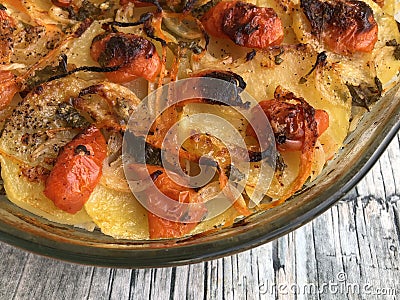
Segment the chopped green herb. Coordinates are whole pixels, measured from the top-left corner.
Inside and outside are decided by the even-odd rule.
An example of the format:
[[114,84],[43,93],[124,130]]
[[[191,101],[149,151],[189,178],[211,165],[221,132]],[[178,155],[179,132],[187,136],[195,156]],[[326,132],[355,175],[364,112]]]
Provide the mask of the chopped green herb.
[[282,47],[280,50],[280,53],[275,56],[275,60],[274,61],[276,65],[280,65],[283,61],[283,58],[282,60],[281,56],[284,52],[284,50]]
[[52,77],[64,74],[68,73],[67,72],[67,57],[64,55],[62,55],[58,65],[57,66],[49,65],[42,69],[35,71],[34,75],[27,80],[27,88],[24,90],[27,91],[27,92],[31,90],[35,87],[45,82],[46,82]]
[[369,111],[370,104],[371,105],[379,100],[382,94],[383,89],[382,88],[382,84],[378,77],[375,77],[374,80],[375,86],[372,86],[366,83],[362,83],[356,86],[346,83],[346,87],[347,86],[352,97],[352,103],[354,106],[358,106],[366,108]]
[[57,109],[56,112],[56,117],[59,119],[65,120],[67,124],[73,128],[84,128],[88,126],[89,122],[81,115],[79,113],[71,104],[63,102],[59,104]]

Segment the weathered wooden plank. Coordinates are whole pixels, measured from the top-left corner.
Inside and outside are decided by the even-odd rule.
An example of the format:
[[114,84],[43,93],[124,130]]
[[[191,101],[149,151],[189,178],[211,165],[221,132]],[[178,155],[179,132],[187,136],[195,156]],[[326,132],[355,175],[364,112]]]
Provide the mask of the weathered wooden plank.
[[[172,272],[171,268],[159,268],[157,269],[151,269],[150,295],[150,299],[162,299],[166,298],[168,299],[171,293],[170,294],[171,280],[171,276]],[[143,282],[144,285],[148,283],[144,282]],[[139,299],[141,298],[136,298]]]
[[290,284],[296,282],[296,275],[295,271],[296,257],[294,246],[295,245],[294,240],[296,238],[294,233],[289,233],[291,234],[286,235],[272,243],[273,266],[275,273],[276,286],[278,287],[278,299],[295,299],[295,287]]
[[393,176],[393,178],[395,185],[395,194],[400,195],[400,132],[393,140],[388,147],[387,151],[386,152],[388,155],[390,163],[390,169]]
[[359,198],[357,201],[356,211],[354,216],[358,239],[360,252],[360,267],[362,263],[361,276],[363,285],[368,281],[372,285],[376,286],[380,284],[379,277],[379,272],[377,268],[378,262],[377,263],[378,258],[369,237],[370,226],[369,223],[369,217],[365,215],[364,207],[366,202]]
[[390,278],[386,278],[392,269],[393,268],[398,268],[398,257],[393,257],[394,253],[389,250],[394,242],[398,247],[398,241],[393,240],[397,238],[394,225],[394,217],[386,203],[382,204],[379,200],[370,198],[364,207],[364,215],[368,225],[373,230],[368,230],[368,236],[371,251],[376,255],[376,266],[378,270],[381,284],[388,283]]
[[[343,273],[333,274],[333,281],[336,286],[337,283],[337,289],[343,294],[342,290],[344,289],[347,294],[349,299],[360,299],[358,291],[353,292],[352,290],[353,284],[362,282],[363,273],[362,275],[360,256],[360,247],[357,236],[354,216],[353,203],[346,201],[340,201],[333,211],[337,211],[338,232],[339,238],[340,256],[339,258],[343,265]],[[350,288],[344,288],[348,286]]]
[[385,151],[382,155],[378,163],[379,167],[379,171],[381,172],[382,176],[382,182],[384,189],[385,193],[384,198],[387,198],[396,194],[396,185],[395,178],[393,172],[393,168],[392,168],[390,159],[388,151]]
[[229,300],[234,299],[236,299],[234,297],[237,292],[236,288],[233,283],[234,279],[233,268],[234,268],[235,256],[231,256],[223,258],[222,268],[223,278],[223,287],[222,285],[223,293],[223,299]]
[[236,288],[238,292],[237,292],[234,299],[256,299],[259,295],[257,284],[256,286],[257,280],[257,273],[253,272],[252,258],[251,260],[252,253],[248,251],[237,254],[235,257],[235,264],[236,268],[234,268],[233,273],[235,279],[234,279],[237,284]]
[[222,272],[222,267],[223,261],[222,259],[219,259],[208,262],[206,262],[205,278],[207,286],[207,291],[205,295],[205,299],[222,299],[223,297],[223,288],[222,290],[223,284],[223,280],[224,280]]
[[188,286],[187,284],[182,284],[188,282],[189,271],[189,267],[188,265],[186,266],[176,267],[175,270],[175,277],[173,281],[171,281],[171,287],[172,285],[174,291],[173,294],[173,299],[182,299],[182,297],[186,297]]
[[17,299],[54,299],[55,295],[58,297],[68,299],[69,296],[76,295],[86,296],[88,288],[88,284],[82,284],[81,279],[86,279],[90,274],[91,267],[67,264],[59,261],[30,254],[25,262],[24,269],[20,278],[19,286],[14,296]]
[[315,247],[316,262],[318,273],[318,277],[316,282],[318,286],[318,292],[321,299],[345,299],[342,295],[332,294],[328,293],[327,287],[326,285],[333,280],[335,275],[344,272],[343,264],[341,257],[340,246],[338,242],[338,230],[335,208],[328,211],[319,217],[312,223],[313,229],[313,235]]
[[133,270],[130,285],[130,298],[133,299],[150,299],[151,289],[152,284],[154,284],[150,281],[152,280],[153,269],[146,269],[142,270]]
[[[61,269],[57,275],[60,276],[57,278],[53,278],[50,280],[44,290],[53,290],[52,294],[49,293],[49,297],[40,299],[82,299],[86,298],[90,289],[90,281],[87,280],[92,274],[93,267],[77,265],[73,264],[65,263],[59,263],[54,266]],[[41,264],[41,274],[46,274],[46,265]]]
[[268,299],[270,298],[275,299],[277,294],[276,289],[272,288],[275,283],[275,273],[272,252],[273,247],[271,243],[264,245],[260,246],[251,250],[255,256],[256,264],[255,266],[258,270],[258,282],[257,286],[258,286],[261,299]]
[[124,299],[129,299],[130,293],[130,285],[132,273],[131,270],[123,269],[114,269],[112,276],[111,291],[109,299],[113,299],[117,300]]
[[206,291],[207,285],[205,283],[206,275],[207,271],[205,267],[207,265],[204,263],[200,263],[198,264],[194,264],[189,266],[188,274],[187,287],[186,299],[192,300],[199,299],[204,299],[204,295],[208,292]]
[[[19,287],[20,280],[24,270],[26,262],[28,258],[29,254],[18,249],[2,244],[0,248],[0,261],[1,259],[0,268],[0,299],[11,299],[14,295]],[[1,276],[1,274],[7,274],[7,276]]]
[[[390,250],[394,237],[397,249],[399,242],[395,227],[395,217],[390,209],[384,204],[376,199],[370,198],[367,202],[364,198],[362,207],[363,211],[363,218],[359,218],[360,222],[364,222],[366,228],[363,238],[367,243],[367,247],[363,248],[363,254],[369,250],[372,260],[370,265],[362,263],[363,267],[367,266],[369,267],[365,277],[364,284],[371,284],[372,287],[377,288],[392,288],[395,283],[395,288],[400,288],[398,278],[400,273],[398,271],[398,258],[392,257],[396,254]],[[397,270],[394,274],[390,274],[392,266]]]
[[313,233],[313,228],[312,223],[309,223],[304,226],[293,233],[295,236],[294,242],[294,246],[296,250],[295,255],[296,259],[295,264],[296,262],[296,283],[298,287],[299,291],[297,294],[297,299],[319,299],[318,293],[312,292],[317,288],[318,274],[318,270]]
[[100,299],[108,299],[110,294],[111,288],[110,283],[112,282],[111,279],[111,275],[112,271],[110,269],[106,268],[94,268],[91,273],[90,278],[85,280],[90,280],[90,289],[88,294],[87,299],[93,300]]

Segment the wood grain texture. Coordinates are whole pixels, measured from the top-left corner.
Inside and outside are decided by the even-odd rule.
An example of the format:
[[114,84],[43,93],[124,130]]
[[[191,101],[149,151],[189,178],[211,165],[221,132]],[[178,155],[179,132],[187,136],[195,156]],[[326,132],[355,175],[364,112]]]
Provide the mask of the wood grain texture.
[[157,299],[352,299],[398,299],[400,295],[400,265],[399,260],[400,238],[400,137],[399,133],[373,168],[357,186],[327,212],[299,229],[275,241],[236,255],[198,264],[169,268],[134,270],[104,268],[76,265],[34,255],[0,242],[0,299]]

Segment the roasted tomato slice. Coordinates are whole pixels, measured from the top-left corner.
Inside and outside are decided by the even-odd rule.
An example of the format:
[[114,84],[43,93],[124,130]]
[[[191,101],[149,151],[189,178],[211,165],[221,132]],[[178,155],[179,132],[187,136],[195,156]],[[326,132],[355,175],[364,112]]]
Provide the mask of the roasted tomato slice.
[[[201,209],[187,211],[181,210],[179,213],[180,217],[177,222],[165,219],[149,212],[148,216],[149,224],[150,238],[169,238],[180,237],[185,235],[195,228],[198,223],[192,220],[200,218],[206,212],[204,207]],[[175,182],[164,172],[155,179],[154,183],[159,190],[165,195],[174,200],[180,203],[192,203],[197,200],[196,192],[192,189],[180,185]],[[150,191],[148,200],[151,208],[156,209],[160,205],[158,197],[154,197]]]
[[[307,131],[312,131],[312,135],[319,136],[329,127],[329,115],[323,110],[316,110],[304,106],[303,103],[291,103],[276,99],[261,101],[259,104],[267,116],[271,124],[276,140],[278,150],[283,151],[301,151],[304,143]],[[305,128],[307,122],[309,127],[310,128]],[[304,119],[308,117],[309,118],[308,122]],[[309,110],[305,112],[305,107]]]
[[[165,238],[176,238],[181,237],[189,233],[195,228],[199,220],[204,216],[207,211],[205,207],[201,202],[201,198],[193,189],[179,184],[169,177],[164,168],[157,166],[151,165],[131,164],[130,169],[140,178],[146,178],[147,173],[143,172],[147,169],[148,173],[156,186],[157,190],[150,186],[145,190],[148,212],[149,230],[150,238],[154,239]],[[159,196],[160,192],[177,204],[176,205],[168,201]],[[198,203],[198,205],[192,206],[182,206],[181,203]]]
[[135,34],[115,33],[107,33],[94,38],[91,47],[91,57],[103,67],[110,67],[119,66],[119,70],[106,73],[106,77],[111,81],[118,83],[128,82],[139,77],[154,82],[161,69],[161,62],[154,45],[148,40]]
[[[301,151],[299,169],[299,173],[294,181],[280,199],[273,204],[276,205],[284,201],[301,188],[309,176],[311,171],[315,146],[317,139],[329,126],[329,115],[323,110],[316,110],[303,99],[295,97],[293,93],[283,90],[279,86],[275,92],[275,99],[263,101],[259,103],[263,111],[268,118],[275,136],[277,147],[279,151]],[[255,136],[253,128],[248,127],[247,134]],[[257,125],[257,120],[251,123]],[[254,128],[257,130],[262,130],[262,128]]]
[[282,42],[284,35],[282,24],[280,19],[272,8],[260,7],[251,4],[238,1],[221,2],[209,10],[202,18],[202,22],[207,32],[215,37],[231,39],[235,44],[246,47],[253,48],[265,48],[271,46],[278,45]]
[[328,47],[333,51],[340,54],[347,54],[357,52],[368,52],[372,51],[378,38],[378,26],[374,18],[372,9],[365,2],[354,0],[338,1],[301,0],[301,7],[305,14],[311,25],[311,31],[317,38],[321,38]]
[[78,135],[61,150],[54,167],[46,181],[44,193],[46,197],[52,200],[57,207],[69,213],[73,214],[81,210],[87,200],[100,180],[102,172],[102,165],[107,153],[107,147],[105,139],[99,129],[92,125],[82,133]]

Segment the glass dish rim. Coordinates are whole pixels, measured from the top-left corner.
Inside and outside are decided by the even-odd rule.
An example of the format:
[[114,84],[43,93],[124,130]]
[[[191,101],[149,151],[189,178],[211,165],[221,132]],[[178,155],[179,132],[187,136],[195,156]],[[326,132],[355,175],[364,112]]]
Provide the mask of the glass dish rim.
[[[397,133],[400,128],[400,94],[396,87],[393,96],[397,98],[392,108],[393,115],[385,117],[385,122],[376,125],[377,136],[357,160],[350,172],[346,173],[340,178],[340,182],[331,186],[317,197],[317,202],[308,210],[300,210],[284,225],[278,226],[267,231],[265,226],[250,226],[246,231],[246,226],[238,227],[239,232],[226,234],[222,231],[216,234],[195,239],[185,239],[171,243],[162,241],[141,243],[134,243],[122,241],[115,246],[104,244],[100,247],[94,243],[72,243],[67,240],[58,240],[45,233],[41,235],[36,235],[14,227],[0,219],[0,240],[12,245],[37,254],[62,260],[81,264],[108,267],[137,268],[164,267],[176,266],[191,263],[197,263],[241,252],[269,242],[290,232],[307,223],[328,209],[350,191],[365,175],[375,163]],[[195,241],[204,240],[200,244]],[[149,247],[142,246],[147,243]]]

